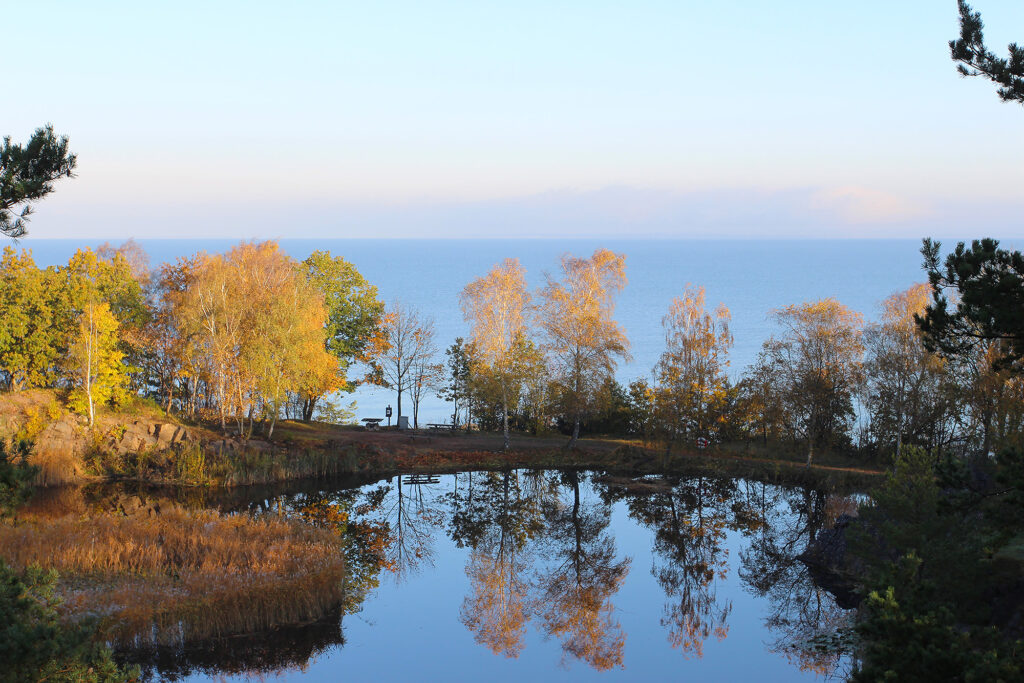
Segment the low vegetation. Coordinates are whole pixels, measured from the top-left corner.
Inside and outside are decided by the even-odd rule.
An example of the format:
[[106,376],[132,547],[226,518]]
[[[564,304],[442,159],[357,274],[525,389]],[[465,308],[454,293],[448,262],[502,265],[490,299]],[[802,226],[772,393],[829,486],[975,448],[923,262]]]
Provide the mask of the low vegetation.
[[938,461],[921,449],[907,447],[884,482],[873,490],[873,500],[861,506],[860,523],[853,527],[851,544],[859,566],[864,602],[857,630],[862,647],[854,680],[969,680],[1004,681],[1019,680],[1024,673],[1024,563],[1018,549],[1024,530],[1020,512],[1024,504],[1024,453],[1011,449],[973,472],[953,461]]
[[103,638],[116,643],[179,643],[202,638],[260,631],[276,625],[312,621],[340,605],[344,568],[337,538],[302,524],[275,518],[254,519],[246,515],[225,516],[211,511],[189,511],[165,508],[147,515],[99,514],[88,517],[68,517],[0,526],[0,552],[15,569],[36,566],[59,572],[57,590],[63,599],[62,612],[76,619],[96,618]]

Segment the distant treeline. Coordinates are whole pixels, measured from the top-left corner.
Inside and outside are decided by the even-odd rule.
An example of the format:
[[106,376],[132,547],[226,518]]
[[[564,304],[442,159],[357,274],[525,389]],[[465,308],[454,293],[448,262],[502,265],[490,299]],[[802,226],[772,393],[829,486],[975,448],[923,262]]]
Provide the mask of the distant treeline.
[[993,369],[999,341],[976,344],[971,353],[941,356],[927,350],[915,317],[924,314],[932,289],[924,283],[886,298],[874,324],[832,298],[796,304],[771,312],[775,332],[737,382],[729,380],[730,314],[724,304],[709,310],[701,287],[688,286],[672,303],[663,320],[665,348],[649,377],[621,386],[614,378],[617,362],[628,358],[629,339],[614,319],[615,296],[626,286],[625,256],[601,248],[588,258],[564,256],[559,277],[549,277],[538,291],[529,291],[519,262],[509,258],[466,286],[459,300],[471,331],[439,354],[432,321],[397,303],[386,308],[373,287],[344,259],[319,250],[301,262],[285,254],[275,242],[243,242],[223,254],[200,253],[151,269],[142,248],[130,241],[119,247],[79,250],[66,265],[39,269],[28,252],[5,248],[0,265],[0,380],[9,392],[43,386],[64,391],[70,407],[92,418],[98,407],[121,404],[133,396],[154,398],[165,409],[250,434],[257,429],[270,436],[280,416],[338,422],[352,417],[331,399],[365,381],[391,388],[411,401],[414,424],[422,397],[432,392],[452,403],[454,424],[537,433],[561,430],[576,439],[581,432],[634,436],[667,448],[744,440],[787,445],[807,451],[840,450],[888,457],[906,443],[948,453],[985,452],[1018,443],[1024,424],[1024,383],[1007,370]]

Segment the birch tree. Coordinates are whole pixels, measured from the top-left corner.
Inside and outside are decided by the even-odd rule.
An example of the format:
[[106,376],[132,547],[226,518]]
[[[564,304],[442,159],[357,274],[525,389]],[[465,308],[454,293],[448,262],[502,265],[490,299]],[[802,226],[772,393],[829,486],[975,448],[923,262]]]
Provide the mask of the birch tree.
[[223,256],[200,254],[194,278],[183,297],[178,315],[179,323],[185,327],[187,337],[194,335],[202,363],[210,384],[209,388],[216,405],[222,431],[226,431],[226,423],[230,408],[229,403],[231,378],[235,369],[235,354],[240,342],[243,300]]
[[505,451],[509,450],[510,442],[508,415],[510,404],[518,405],[518,391],[525,365],[522,361],[525,342],[529,337],[531,316],[530,297],[525,278],[525,271],[516,259],[505,259],[502,263],[496,264],[488,274],[469,283],[461,292],[460,301],[465,319],[470,324],[475,363],[492,378],[499,390],[502,408],[502,421]]
[[776,399],[785,404],[791,431],[806,442],[808,467],[812,464],[815,445],[829,445],[837,437],[847,434],[853,414],[852,400],[862,380],[862,316],[832,298],[789,306],[773,312],[773,316],[782,329],[782,334],[764,343],[764,360],[776,373],[781,393]]
[[69,362],[74,384],[70,397],[70,404],[73,410],[87,415],[90,428],[94,425],[96,406],[123,398],[126,376],[122,362],[123,354],[118,347],[118,323],[105,302],[89,301],[84,306],[80,318],[78,331],[70,346]]
[[705,293],[703,287],[686,287],[682,298],[674,298],[667,315],[663,319],[666,341],[666,347],[655,369],[662,426],[667,436],[667,449],[671,449],[672,442],[678,437],[685,439],[709,436],[726,400],[728,381],[726,370],[728,366],[727,354],[733,343],[733,338],[729,330],[730,312],[724,305],[720,304],[713,314],[705,310]]
[[918,284],[905,291],[894,294],[883,301],[881,321],[866,330],[868,405],[871,416],[871,431],[881,447],[894,454],[899,453],[906,440],[920,446],[931,446],[937,426],[948,411],[948,391],[944,388],[945,378],[944,362],[940,357],[927,351],[924,345],[923,334],[915,321],[916,317],[923,316],[929,303],[931,290],[928,284]]
[[592,410],[597,393],[607,378],[612,377],[618,361],[628,359],[629,342],[623,330],[613,318],[615,297],[626,285],[625,256],[606,249],[597,249],[590,258],[580,258],[567,254],[561,258],[562,280],[556,280],[548,276],[546,285],[541,291],[539,325],[545,337],[545,349],[551,358],[553,374],[563,399],[563,408],[573,426],[568,448],[574,448],[578,440],[580,424],[584,416]]
[[205,256],[199,261],[195,274],[180,297],[178,321],[184,339],[197,344],[213,389],[222,429],[226,429],[227,417],[233,417],[240,433],[251,433],[256,416],[269,421],[268,436],[272,435],[280,406],[287,392],[315,386],[318,391],[325,393],[340,386],[341,380],[336,363],[327,352],[324,322],[327,316],[322,293],[300,271],[297,263],[273,242],[239,244],[223,256]]
[[422,319],[417,311],[397,302],[385,312],[383,319],[383,332],[380,348],[376,353],[378,364],[377,382],[397,393],[397,412],[396,421],[400,421],[402,414],[402,395],[412,387],[413,375],[413,368],[433,353],[434,328],[433,319]]

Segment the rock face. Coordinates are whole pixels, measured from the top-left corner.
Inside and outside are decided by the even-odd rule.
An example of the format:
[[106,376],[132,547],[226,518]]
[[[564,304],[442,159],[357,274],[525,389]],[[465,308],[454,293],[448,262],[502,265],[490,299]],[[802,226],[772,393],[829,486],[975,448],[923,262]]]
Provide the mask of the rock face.
[[47,425],[34,440],[34,446],[30,461],[39,467],[38,484],[45,485],[57,485],[71,483],[81,478],[83,471],[82,461],[86,451],[86,441],[74,416],[64,416],[58,420]]
[[25,438],[33,444],[29,461],[40,468],[36,483],[43,486],[70,484],[81,481],[85,473],[84,463],[95,451],[115,456],[148,455],[150,463],[166,462],[169,455],[201,442],[202,431],[184,427],[148,414],[126,415],[109,414],[97,416],[96,426],[90,429],[84,417],[66,412],[51,392],[33,390],[0,396],[0,440],[10,443]]
[[857,589],[856,577],[860,574],[858,564],[847,552],[847,531],[851,523],[857,523],[857,518],[846,514],[838,516],[834,527],[819,532],[814,542],[797,558],[806,565],[814,581],[834,595],[839,606],[848,609],[856,607],[862,598]]
[[170,423],[137,420],[124,426],[123,434],[118,438],[115,433],[109,444],[110,450],[120,455],[149,451],[166,451],[178,446],[189,445],[198,441],[186,428]]

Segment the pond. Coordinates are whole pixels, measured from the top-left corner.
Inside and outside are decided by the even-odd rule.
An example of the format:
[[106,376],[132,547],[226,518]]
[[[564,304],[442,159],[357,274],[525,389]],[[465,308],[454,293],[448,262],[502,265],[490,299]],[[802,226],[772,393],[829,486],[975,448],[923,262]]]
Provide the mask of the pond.
[[220,506],[262,514],[296,514],[319,525],[337,528],[344,534],[348,562],[347,599],[341,611],[317,623],[179,648],[129,653],[154,678],[185,680],[245,680],[258,675],[289,681],[378,680],[615,680],[662,679],[784,681],[844,676],[850,661],[822,643],[848,624],[852,615],[816,584],[798,558],[819,531],[855,505],[855,498],[812,489],[712,477],[650,477],[634,480],[586,471],[516,471],[404,476],[358,485],[323,486],[282,493],[235,490],[236,499]]

